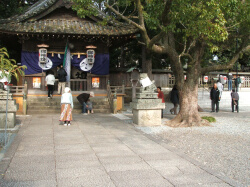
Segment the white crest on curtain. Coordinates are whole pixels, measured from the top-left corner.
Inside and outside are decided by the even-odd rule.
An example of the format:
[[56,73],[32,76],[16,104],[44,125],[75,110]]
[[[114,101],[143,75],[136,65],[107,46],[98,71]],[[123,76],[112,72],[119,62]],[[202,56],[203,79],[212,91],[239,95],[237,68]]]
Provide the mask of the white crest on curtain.
[[88,59],[87,58],[83,59],[80,63],[80,69],[83,71],[88,71],[92,69],[94,64],[93,62],[93,64],[89,64],[88,61]]
[[38,62],[39,67],[43,69],[43,70],[47,70],[52,68],[53,64],[53,62],[47,57],[46,63],[42,63]]

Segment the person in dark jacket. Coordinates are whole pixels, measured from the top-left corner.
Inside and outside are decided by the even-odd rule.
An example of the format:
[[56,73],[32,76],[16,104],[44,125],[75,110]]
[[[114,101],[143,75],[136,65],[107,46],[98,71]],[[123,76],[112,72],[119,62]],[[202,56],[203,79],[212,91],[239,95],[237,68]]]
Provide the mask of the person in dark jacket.
[[179,96],[178,92],[177,85],[174,85],[173,89],[172,89],[170,97],[170,101],[174,104],[174,108],[170,109],[171,114],[173,114],[173,111],[176,116],[177,114],[177,108],[179,104]]
[[57,72],[58,84],[58,92],[59,96],[61,93],[61,89],[62,91],[62,95],[65,89],[66,79],[67,74],[63,67],[62,63],[60,66],[60,68]]
[[86,111],[87,105],[88,104],[86,104],[88,100],[90,97],[94,97],[94,92],[90,92],[89,94],[87,93],[83,93],[77,96],[77,99],[80,103],[81,104],[83,105],[82,112],[84,115],[87,115]]
[[238,103],[239,99],[239,95],[236,91],[235,93],[235,89],[232,89],[231,95],[232,101],[232,112],[234,112],[234,108],[236,108],[236,111],[239,112],[239,101]]
[[232,89],[232,77],[233,79],[232,73],[229,73],[228,76],[228,91],[231,91]]
[[239,75],[235,80],[235,84],[236,92],[240,91],[239,90],[239,89],[241,83],[241,79]]
[[220,92],[217,87],[217,85],[215,82],[214,85],[210,92],[210,98],[212,102],[212,111],[210,112],[215,112],[215,104],[216,106],[216,112],[219,112],[219,106],[220,96]]

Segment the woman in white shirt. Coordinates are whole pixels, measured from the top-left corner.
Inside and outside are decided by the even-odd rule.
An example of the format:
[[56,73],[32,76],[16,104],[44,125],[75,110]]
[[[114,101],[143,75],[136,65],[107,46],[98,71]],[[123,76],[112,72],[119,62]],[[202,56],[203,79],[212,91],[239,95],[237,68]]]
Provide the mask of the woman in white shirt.
[[61,97],[61,112],[60,121],[63,121],[64,122],[64,126],[68,126],[72,125],[70,123],[72,120],[73,101],[73,99],[70,88],[68,87],[66,87],[64,92]]
[[48,74],[45,79],[46,83],[48,87],[48,98],[52,98],[53,97],[54,85],[55,81],[55,77],[53,71],[49,70]]

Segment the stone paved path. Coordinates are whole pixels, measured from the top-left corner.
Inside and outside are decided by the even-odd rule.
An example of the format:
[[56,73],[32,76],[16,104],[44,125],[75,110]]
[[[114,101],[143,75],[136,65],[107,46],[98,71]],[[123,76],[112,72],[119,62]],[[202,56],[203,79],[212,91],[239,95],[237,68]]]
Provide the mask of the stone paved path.
[[13,142],[0,163],[0,186],[15,186],[19,187],[23,186],[28,187],[47,186],[51,187],[56,186],[60,187],[97,186],[122,186],[126,187],[131,186],[157,186],[161,187],[176,186],[208,186],[219,187],[234,186],[234,182],[225,177],[221,177],[214,172],[205,169],[197,162],[189,158],[182,154],[169,149],[165,143],[142,133],[133,126],[109,114],[95,114],[86,116],[80,115],[73,115],[74,119],[71,126],[67,126],[59,125],[58,115],[35,115],[27,117],[15,138]]

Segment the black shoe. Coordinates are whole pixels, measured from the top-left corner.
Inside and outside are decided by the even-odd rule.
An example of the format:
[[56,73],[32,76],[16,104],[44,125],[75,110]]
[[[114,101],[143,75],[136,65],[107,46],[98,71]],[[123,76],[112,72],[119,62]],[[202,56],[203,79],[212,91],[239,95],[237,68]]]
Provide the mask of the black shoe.
[[211,113],[214,112],[216,111],[211,111]]

